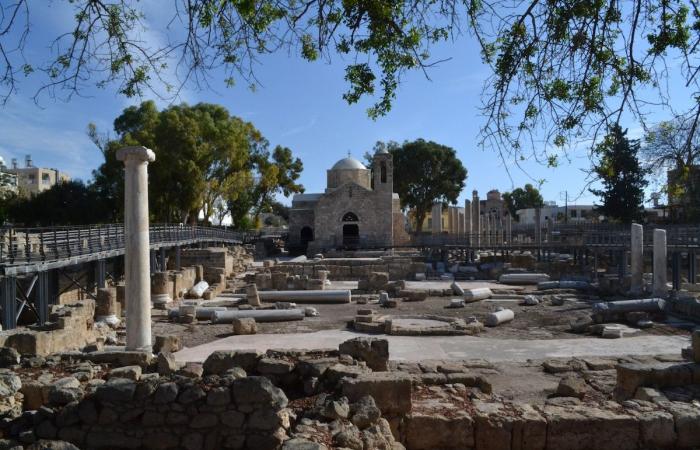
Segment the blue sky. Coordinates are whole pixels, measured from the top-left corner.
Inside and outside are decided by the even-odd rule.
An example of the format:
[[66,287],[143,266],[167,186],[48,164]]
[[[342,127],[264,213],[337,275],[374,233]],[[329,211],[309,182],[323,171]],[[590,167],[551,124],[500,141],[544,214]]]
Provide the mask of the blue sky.
[[[541,190],[545,199],[563,203],[563,191],[568,190],[570,199],[576,199],[586,184],[583,170],[591,165],[585,152],[572,155],[572,160],[552,170],[536,164],[525,164],[528,175],[512,170],[512,183],[497,155],[478,146],[478,130],[483,121],[479,114],[480,94],[489,69],[481,64],[476,44],[470,37],[464,37],[455,42],[441,45],[433,50],[434,59],[453,58],[430,70],[431,81],[418,72],[408,74],[404,79],[391,113],[375,121],[368,118],[365,112],[371,101],[365,101],[358,105],[349,105],[341,98],[347,84],[343,81],[345,61],[336,57],[331,64],[324,61],[310,63],[283,52],[261,58],[256,74],[262,86],[253,93],[242,84],[233,88],[224,88],[223,75],[214,72],[211,84],[214,90],[199,91],[191,87],[183,91],[182,100],[189,103],[208,102],[223,104],[231,113],[254,123],[273,144],[289,146],[305,162],[301,181],[310,193],[324,190],[326,169],[349,152],[358,159],[379,140],[403,141],[423,138],[453,147],[469,172],[466,189],[461,193],[460,204],[475,188],[484,196],[489,189],[509,190],[533,179],[547,179]],[[39,98],[40,107],[34,104],[32,97],[41,80],[30,76],[20,83],[18,93],[0,111],[0,154],[9,163],[11,157],[23,161],[25,154],[31,154],[35,165],[53,167],[67,172],[73,177],[89,181],[92,172],[101,162],[101,154],[88,139],[85,132],[88,122],[94,122],[102,132],[112,131],[112,120],[127,106],[141,101],[115,96],[115,87],[105,89],[87,88],[81,97],[74,96],[69,102],[55,101],[46,96]],[[43,53],[50,39],[60,32],[66,32],[70,24],[70,11],[55,1],[50,8],[35,8],[32,12],[32,33],[26,49],[29,56]],[[593,203],[594,197],[586,192],[575,201],[580,204]],[[156,34],[148,39],[161,39]]]

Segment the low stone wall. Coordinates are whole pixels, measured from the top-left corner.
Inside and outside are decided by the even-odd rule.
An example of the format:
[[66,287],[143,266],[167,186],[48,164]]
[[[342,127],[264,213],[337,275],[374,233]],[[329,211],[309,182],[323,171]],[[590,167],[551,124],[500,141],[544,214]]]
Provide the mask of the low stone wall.
[[390,280],[414,279],[416,273],[425,271],[425,264],[410,257],[382,257],[380,258],[347,258],[314,260],[302,262],[283,262],[270,268],[271,272],[285,272],[293,276],[297,275],[302,276],[306,275],[310,278],[318,278],[318,271],[328,271],[328,278],[332,280],[358,280],[368,278],[372,272],[388,272]]
[[21,354],[43,356],[67,350],[80,348],[96,340],[97,333],[93,326],[94,322],[95,304],[94,300],[87,299],[72,305],[53,305],[49,318],[49,323],[42,327],[19,328],[12,330],[0,332],[0,347],[12,347]]
[[[63,368],[74,375],[52,382],[47,396],[31,406],[37,409],[18,414],[15,405],[6,405],[9,416],[0,421],[0,449],[22,443],[28,450],[36,440],[63,440],[85,449],[153,448],[322,450],[332,448],[401,450],[456,449],[497,450],[549,449],[553,450],[687,448],[700,447],[700,410],[695,403],[666,400],[626,400],[618,402],[598,397],[583,401],[574,397],[555,397],[537,405],[511,402],[494,392],[486,374],[478,375],[470,370],[489,364],[483,361],[417,364],[390,363],[387,340],[358,338],[342,343],[338,350],[300,351],[269,350],[264,356],[253,351],[216,351],[202,364],[191,363],[180,368],[171,353],[159,353],[156,363],[149,360],[129,367],[116,367],[116,353],[96,352],[95,376],[84,381],[86,362]],[[0,370],[0,386],[15,393],[21,389],[19,378],[10,370]],[[28,403],[29,391],[23,389],[16,401]],[[289,403],[286,392],[295,395]]]
[[450,414],[433,412],[429,409],[424,412],[412,412],[401,422],[400,428],[404,443],[409,450],[450,449],[472,449],[483,450],[506,449],[548,449],[552,450],[690,448],[700,446],[700,434],[696,433],[700,425],[700,410],[692,405],[678,402],[667,402],[660,404],[642,401],[631,402],[624,406],[612,403],[598,407],[585,405],[558,406],[554,405],[534,406],[523,404],[475,401],[471,411],[454,411]]
[[230,274],[233,270],[233,257],[226,247],[211,247],[210,248],[200,249],[182,249],[181,251],[180,262],[182,266],[188,266],[201,265],[205,267],[222,267]]
[[276,449],[286,439],[290,421],[286,395],[264,377],[248,377],[244,378],[221,377],[210,384],[182,377],[173,381],[159,379],[156,373],[154,377],[145,375],[138,381],[122,378],[112,378],[103,384],[97,384],[84,399],[69,403],[60,409],[42,408],[34,414],[15,420],[13,427],[20,429],[25,427],[33,430],[34,438],[51,440],[58,439],[72,443],[82,449],[148,448],[155,449],[175,448],[198,449],[238,448],[263,449]]

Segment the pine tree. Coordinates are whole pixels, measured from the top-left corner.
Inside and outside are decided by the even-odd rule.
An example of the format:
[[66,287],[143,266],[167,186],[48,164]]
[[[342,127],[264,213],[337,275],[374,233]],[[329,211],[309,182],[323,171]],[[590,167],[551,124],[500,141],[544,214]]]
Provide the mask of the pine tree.
[[593,165],[593,170],[602,184],[602,189],[590,189],[591,193],[601,198],[603,204],[597,207],[597,211],[610,220],[625,223],[642,220],[644,216],[644,190],[648,183],[645,177],[649,171],[642,168],[637,155],[640,149],[640,144],[638,140],[631,140],[627,138],[627,132],[617,124],[611,127],[603,142],[596,147],[595,152],[598,157],[598,163]]

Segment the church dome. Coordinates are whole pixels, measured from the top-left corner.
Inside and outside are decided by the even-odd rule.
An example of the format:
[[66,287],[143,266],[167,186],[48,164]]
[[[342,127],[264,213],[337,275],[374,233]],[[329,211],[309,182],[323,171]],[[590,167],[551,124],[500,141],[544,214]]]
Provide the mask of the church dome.
[[367,168],[359,161],[351,157],[347,157],[340,160],[334,164],[331,170],[367,170]]

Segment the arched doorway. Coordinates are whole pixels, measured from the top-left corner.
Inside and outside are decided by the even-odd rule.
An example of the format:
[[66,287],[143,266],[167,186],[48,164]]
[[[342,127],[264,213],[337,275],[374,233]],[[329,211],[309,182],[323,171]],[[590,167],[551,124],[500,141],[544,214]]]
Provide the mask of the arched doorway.
[[343,224],[343,247],[357,247],[359,244],[359,226],[356,224]]
[[308,226],[304,226],[300,231],[300,243],[304,250],[305,252],[308,247],[308,242],[312,241],[314,240],[314,236],[313,229]]
[[358,216],[353,212],[346,212],[342,217],[343,226],[342,231],[343,247],[348,248],[357,248],[359,245],[359,223],[358,225],[359,220]]

